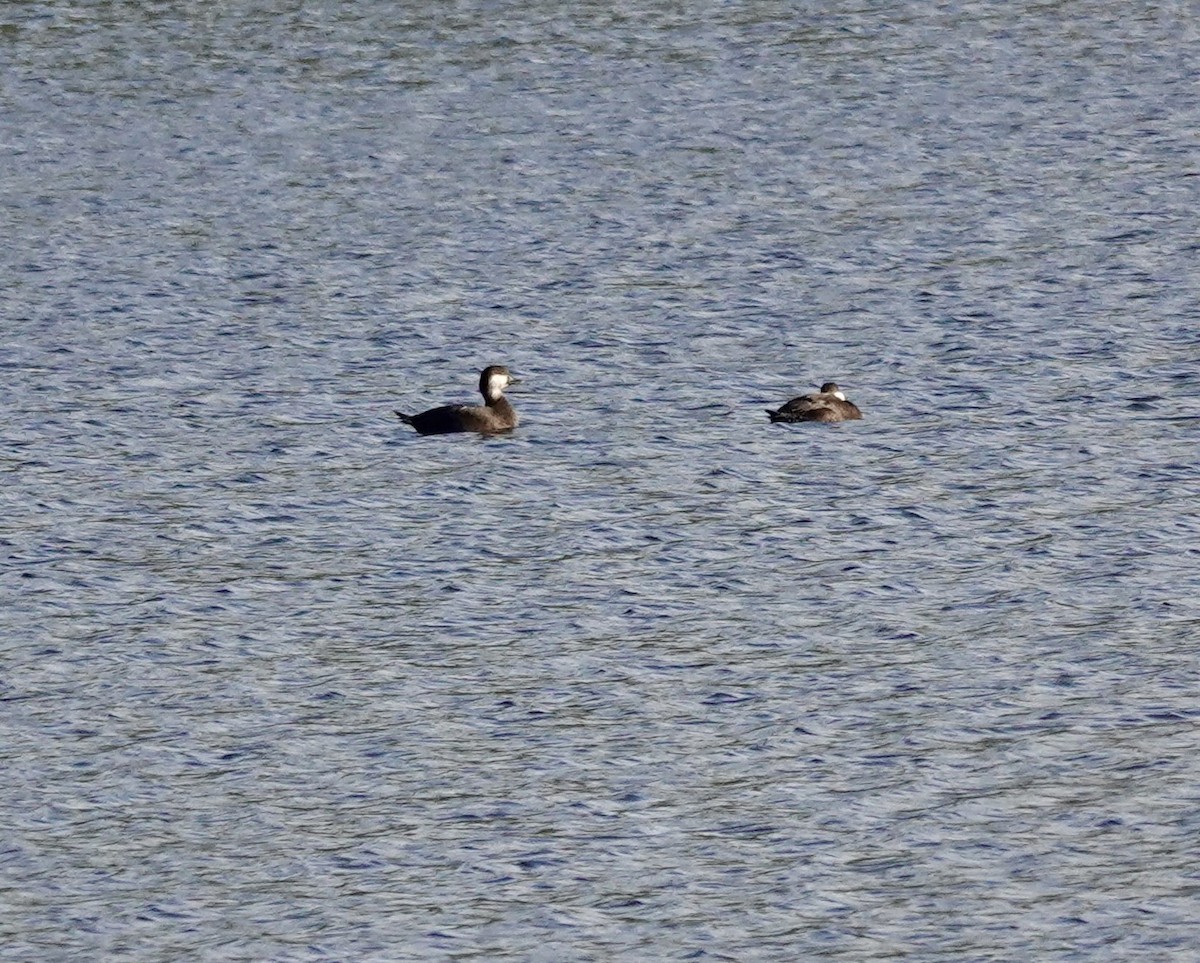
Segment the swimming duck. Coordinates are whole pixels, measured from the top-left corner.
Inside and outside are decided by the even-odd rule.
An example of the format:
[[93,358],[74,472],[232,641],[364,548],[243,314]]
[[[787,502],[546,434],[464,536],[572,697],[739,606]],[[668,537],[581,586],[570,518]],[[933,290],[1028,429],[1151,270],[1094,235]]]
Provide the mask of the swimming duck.
[[503,393],[505,387],[518,382],[504,365],[491,365],[480,372],[479,389],[485,400],[485,406],[449,405],[434,408],[411,416],[399,411],[395,412],[403,422],[411,425],[422,435],[464,432],[498,433],[510,430],[518,425],[518,414]]
[[848,400],[837,384],[833,382],[827,382],[822,385],[819,393],[809,394],[792,399],[776,410],[767,410],[771,422],[798,422],[807,421],[836,422],[862,419],[862,414],[858,407]]

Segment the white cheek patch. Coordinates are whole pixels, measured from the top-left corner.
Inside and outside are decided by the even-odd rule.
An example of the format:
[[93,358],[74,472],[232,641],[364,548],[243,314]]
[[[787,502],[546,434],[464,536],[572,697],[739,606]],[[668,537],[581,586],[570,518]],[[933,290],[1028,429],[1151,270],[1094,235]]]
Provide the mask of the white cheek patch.
[[833,392],[832,393],[834,397],[841,401],[846,401],[847,399],[844,393],[840,389]]

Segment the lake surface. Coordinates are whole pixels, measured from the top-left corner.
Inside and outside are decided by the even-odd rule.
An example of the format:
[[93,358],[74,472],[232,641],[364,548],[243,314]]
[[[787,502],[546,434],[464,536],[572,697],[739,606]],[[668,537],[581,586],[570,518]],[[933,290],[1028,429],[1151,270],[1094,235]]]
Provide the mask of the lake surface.
[[[1200,281],[1200,34],[1189,6],[1116,3],[450,3],[10,3],[0,9],[0,433],[0,908],[2,960],[966,961],[1183,960],[1200,953]],[[391,414],[470,398],[486,363],[512,366],[522,426],[506,437],[418,437]],[[764,411],[834,378],[866,414],[847,425],[769,425]]]

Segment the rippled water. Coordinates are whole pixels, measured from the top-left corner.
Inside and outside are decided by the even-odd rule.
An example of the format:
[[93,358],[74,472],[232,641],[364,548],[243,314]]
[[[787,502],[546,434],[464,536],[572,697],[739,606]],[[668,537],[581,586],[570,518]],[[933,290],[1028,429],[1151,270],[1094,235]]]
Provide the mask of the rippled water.
[[[16,960],[1159,960],[1188,958],[1200,946],[1199,529],[1198,32],[1187,6],[1110,3],[615,4],[164,3],[18,3],[0,9],[3,443],[0,723],[0,958]],[[495,361],[523,374],[520,429],[507,438],[417,437],[390,413],[471,397],[479,368]],[[834,377],[867,414],[848,426],[770,426],[762,410]]]

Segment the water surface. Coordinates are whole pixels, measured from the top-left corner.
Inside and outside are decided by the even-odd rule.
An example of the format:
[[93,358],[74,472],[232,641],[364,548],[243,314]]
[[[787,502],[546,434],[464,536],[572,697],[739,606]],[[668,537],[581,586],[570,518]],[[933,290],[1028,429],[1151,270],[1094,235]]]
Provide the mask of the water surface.
[[[1197,899],[1198,367],[1197,30],[1181,5],[1071,4],[453,4],[426,11],[379,3],[165,3],[11,4],[0,14],[3,84],[0,400],[3,405],[2,582],[0,957],[15,960],[1013,960],[1179,960],[1200,945]],[[485,364],[507,363],[523,376],[520,429],[504,438],[419,438],[390,414],[469,397]],[[833,377],[866,412],[861,424],[772,427],[763,410]]]

